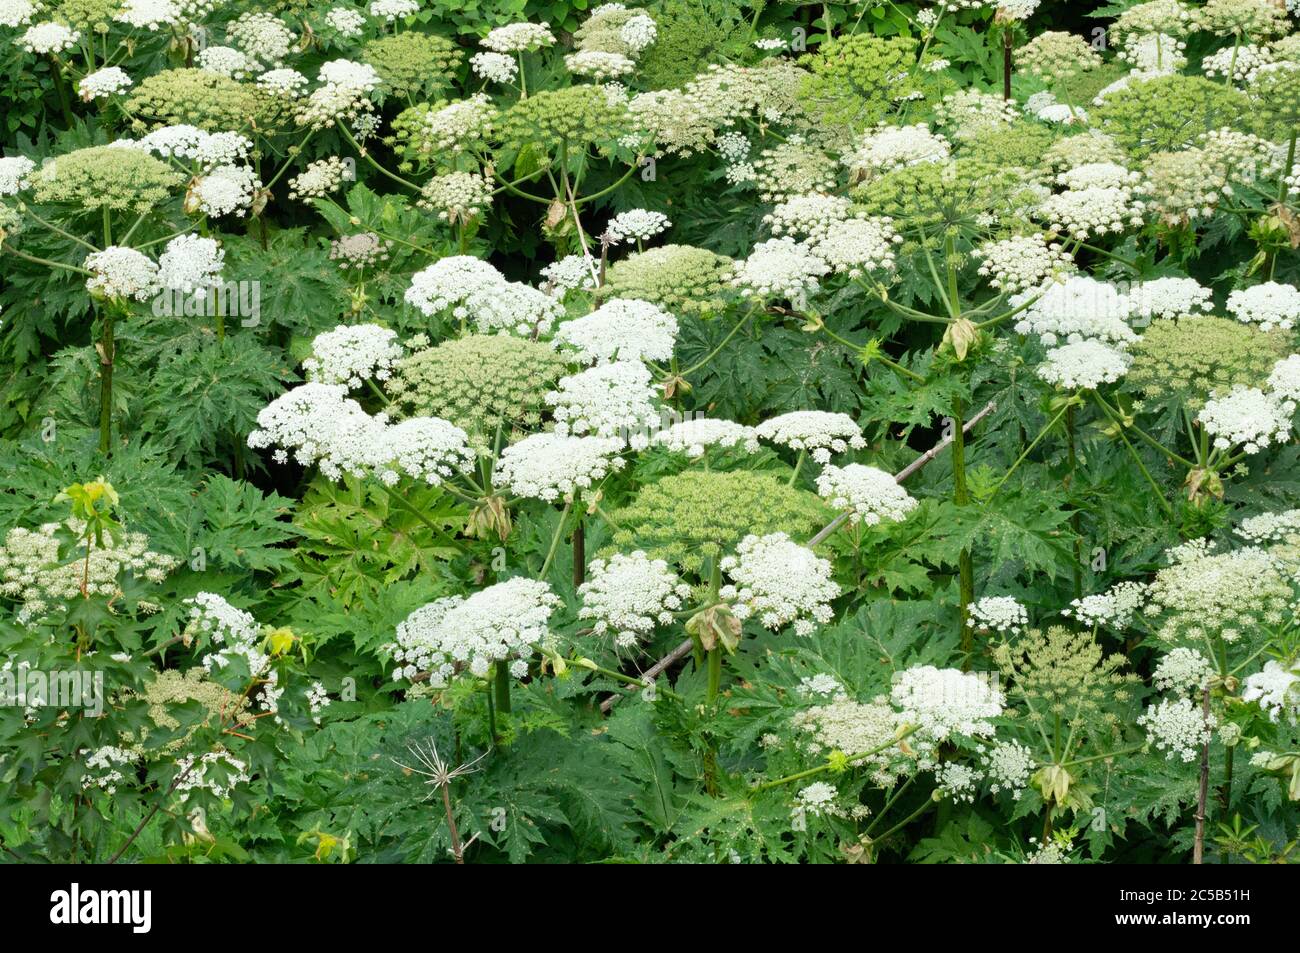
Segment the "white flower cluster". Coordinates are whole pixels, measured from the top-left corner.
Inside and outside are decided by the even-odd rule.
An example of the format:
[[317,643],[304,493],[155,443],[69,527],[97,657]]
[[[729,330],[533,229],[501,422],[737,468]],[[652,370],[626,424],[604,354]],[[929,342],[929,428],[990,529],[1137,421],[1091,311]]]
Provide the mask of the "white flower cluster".
[[1126,374],[1131,360],[1124,352],[1095,340],[1084,340],[1058,346],[1049,350],[1043,363],[1038,366],[1036,373],[1042,379],[1053,386],[1067,390],[1095,390],[1104,383],[1114,383]]
[[817,624],[824,624],[832,618],[831,601],[839,595],[840,587],[833,580],[831,562],[817,556],[813,551],[790,540],[787,534],[778,532],[764,536],[749,535],[737,546],[736,555],[722,558],[719,566],[733,582],[720,588],[719,598],[734,602],[734,615],[742,620],[753,616],[766,628],[776,630],[792,623],[797,635],[809,635]]
[[242,218],[253,204],[262,188],[262,183],[250,165],[221,165],[193,181],[187,194],[185,204],[186,212],[197,212],[210,217],[221,217],[233,214]]
[[570,290],[592,290],[596,288],[599,265],[593,258],[584,254],[572,254],[564,257],[542,268],[540,273],[544,279],[543,289],[558,298],[563,299]]
[[651,442],[672,452],[684,453],[691,458],[701,458],[709,446],[740,447],[747,453],[756,453],[760,447],[754,428],[731,421],[712,418],[697,417],[677,422],[656,432]]
[[114,16],[114,20],[136,28],[156,31],[165,26],[177,24],[182,20],[183,12],[179,4],[170,0],[125,0],[120,9]]
[[609,220],[603,236],[604,240],[614,245],[632,241],[643,242],[667,230],[671,225],[670,220],[663,213],[641,209],[631,209],[614,216]]
[[285,463],[290,451],[302,466],[316,465],[329,479],[341,479],[345,474],[360,477],[375,477],[388,487],[397,484],[403,474],[436,486],[457,471],[471,468],[475,459],[464,430],[437,417],[414,417],[391,426],[383,415],[371,416],[354,400],[347,397],[347,385],[310,382],[292,389],[274,400],[258,414],[258,427],[248,437],[248,445],[255,449],[274,447],[273,459]]
[[1153,673],[1153,684],[1157,690],[1182,695],[1201,691],[1215,674],[1214,665],[1198,651],[1191,648],[1180,646],[1173,649],[1161,658]]
[[1110,189],[1134,188],[1142,182],[1141,173],[1131,171],[1119,164],[1108,162],[1094,162],[1076,166],[1058,174],[1057,181],[1068,190],[1080,190],[1093,188]]
[[1164,641],[1186,640],[1200,644],[1208,637],[1217,637],[1228,643],[1238,642],[1244,632],[1262,624],[1277,625],[1283,621],[1294,598],[1293,590],[1276,559],[1264,550],[1254,547],[1245,547],[1228,552],[1216,552],[1213,544],[1199,538],[1174,547],[1167,554],[1171,565],[1158,571],[1149,588],[1149,601],[1143,612],[1150,616],[1161,617],[1156,634]]
[[470,65],[475,74],[486,80],[503,84],[512,83],[518,74],[518,63],[516,59],[507,54],[489,51],[479,51],[470,57]]
[[108,744],[85,754],[84,765],[85,772],[82,779],[82,790],[96,788],[110,795],[116,794],[118,784],[123,783],[126,777],[125,771],[134,769],[130,766],[140,759],[140,754],[133,750]]
[[340,118],[354,120],[373,111],[373,104],[368,97],[381,85],[381,78],[375,69],[368,64],[341,59],[324,62],[317,74],[322,85],[313,90],[298,111],[298,122],[317,130],[331,126]]
[[452,256],[442,259],[414,274],[404,299],[428,317],[447,311],[457,320],[474,324],[481,334],[505,330],[524,336],[547,333],[555,321],[565,313],[563,307],[550,295],[526,285],[508,281],[491,264],[470,256]]
[[554,390],[547,393],[543,399],[552,407],[556,433],[563,435],[592,435],[615,439],[636,449],[644,449],[649,443],[648,431],[659,421],[659,411],[654,402],[656,391],[650,370],[640,361],[620,360],[602,364],[579,373],[561,378]]
[[620,53],[598,50],[580,50],[564,57],[565,66],[573,75],[586,77],[599,81],[613,79],[631,74],[635,69],[635,62],[630,58]]
[[257,77],[256,83],[258,87],[265,91],[275,94],[295,98],[301,95],[308,85],[308,80],[303,74],[292,68],[278,68],[269,70]]
[[36,167],[34,161],[22,156],[0,158],[0,196],[11,196],[16,194],[27,187],[27,177]]
[[1076,269],[1073,260],[1060,243],[1049,242],[1043,234],[1027,235],[987,242],[974,252],[980,260],[979,274],[988,278],[990,286],[1005,293],[1013,294],[1037,287],[1049,280],[1069,274]]
[[102,98],[118,94],[131,87],[133,80],[122,68],[113,66],[102,68],[87,75],[78,82],[78,92],[82,99],[88,102],[98,98]]
[[1268,512],[1243,519],[1237,530],[1237,534],[1251,542],[1272,542],[1281,541],[1295,535],[1300,535],[1300,508],[1277,512]]
[[318,725],[321,723],[321,714],[325,708],[329,706],[332,700],[328,696],[328,691],[322,682],[316,681],[311,684],[305,692],[310,714],[314,723]]
[[627,19],[620,29],[619,33],[621,41],[634,53],[639,54],[653,43],[657,36],[657,26],[655,22],[648,14],[638,13]]
[[1197,702],[1184,698],[1162,700],[1156,705],[1150,706],[1137,720],[1138,725],[1146,730],[1148,741],[1160,751],[1164,751],[1168,759],[1179,758],[1186,763],[1193,762],[1198,757],[1200,748],[1211,740],[1217,720],[1213,714],[1206,716]]
[[1133,283],[1129,289],[1127,295],[1133,316],[1148,319],[1179,317],[1213,310],[1213,292],[1193,279],[1185,277],[1166,277]]
[[454,102],[424,115],[422,133],[428,139],[429,148],[448,152],[454,155],[461,153],[471,144],[478,140],[491,123],[496,109],[487,95],[480,92],[463,100]]
[[1063,340],[1068,344],[1092,338],[1113,345],[1125,345],[1137,339],[1127,322],[1132,312],[1132,304],[1110,284],[1085,275],[1073,275],[1062,281],[1049,282],[1046,286],[1012,296],[1011,307],[1027,305],[1015,327],[1016,333],[1037,335],[1042,343],[1051,346]]
[[276,712],[283,689],[278,688],[278,673],[273,670],[271,658],[261,649],[262,629],[251,614],[232,605],[222,596],[208,592],[201,592],[184,602],[189,606],[189,622],[184,633],[186,637],[206,639],[212,650],[203,655],[199,661],[208,673],[225,669],[236,657],[241,657],[250,678],[264,680],[255,700],[265,711]]
[[31,0],[0,0],[0,25],[11,29],[29,24],[31,19],[37,13],[37,5]]
[[393,241],[384,239],[373,232],[363,232],[350,235],[345,235],[331,242],[329,256],[330,260],[338,261],[340,269],[346,271],[350,269],[359,271],[377,265],[389,259]]
[[969,766],[955,761],[939,763],[934,769],[937,792],[957,802],[973,802],[980,779],[978,772]]
[[677,319],[653,303],[634,299],[611,298],[590,314],[560,324],[554,333],[554,341],[563,350],[572,350],[583,363],[603,364],[615,361],[668,361],[672,357],[678,329]]
[[[885,747],[898,736],[904,720],[883,698],[864,703],[845,697],[840,686],[834,679],[819,675],[813,680],[822,680],[824,693],[835,695],[832,701],[795,713],[791,725],[800,737],[800,747],[812,754],[821,754],[838,750],[849,756],[865,753],[880,748],[885,749],[855,763],[867,767],[871,772],[872,781],[882,787],[891,787],[897,777],[908,770],[896,747]],[[809,683],[810,679],[804,679],[800,687]]]
[[782,236],[755,244],[748,258],[738,263],[736,274],[732,282],[744,295],[760,299],[773,298],[788,300],[797,305],[820,289],[820,279],[830,272],[830,266],[802,244],[787,236]]
[[848,511],[850,523],[874,526],[882,522],[901,522],[919,504],[897,482],[891,474],[873,467],[855,463],[842,467],[826,464],[816,479],[818,493],[836,509]]
[[621,648],[631,647],[652,632],[656,624],[668,624],[690,594],[690,586],[683,583],[663,559],[650,559],[642,550],[628,554],[615,554],[607,560],[595,559],[588,565],[588,580],[577,589],[582,602],[578,618],[594,620],[593,633],[598,636],[612,634],[616,645]]
[[895,268],[895,246],[902,243],[903,239],[895,230],[891,218],[849,218],[830,224],[822,235],[809,239],[809,246],[813,254],[825,262],[836,274],[846,274],[851,278],[857,278],[868,272],[890,273]]
[[1283,399],[1259,389],[1238,385],[1227,395],[1207,400],[1198,417],[1199,422],[1214,439],[1214,446],[1222,451],[1240,445],[1247,454],[1254,454],[1276,442],[1282,444],[1290,438],[1296,404],[1295,400]]
[[570,499],[590,488],[609,474],[622,468],[625,461],[618,454],[623,448],[622,440],[590,436],[582,437],[566,436],[552,432],[543,432],[529,436],[507,447],[501,452],[494,474],[495,481],[515,495],[552,502],[561,498]]
[[352,167],[337,155],[309,162],[304,170],[289,180],[289,198],[303,200],[325,196],[337,190],[346,179],[350,179],[353,174]]
[[253,146],[252,140],[236,132],[221,132],[211,133],[188,124],[180,124],[161,127],[150,132],[134,142],[119,140],[123,147],[136,148],[162,157],[188,161],[198,168],[205,170],[234,163],[247,158]]
[[[63,608],[83,595],[113,597],[120,593],[120,575],[126,573],[155,585],[160,584],[180,561],[174,557],[149,550],[149,540],[143,533],[121,531],[105,533],[102,544],[94,544],[87,559],[83,522],[69,519],[65,524],[53,523],[43,524],[34,531],[17,526],[8,532],[0,549],[0,596],[22,602],[16,618],[23,625]],[[73,545],[66,559],[61,558],[61,531],[81,540]]]
[[952,668],[940,669],[931,665],[920,665],[894,674],[890,696],[905,723],[918,725],[926,741],[941,742],[953,734],[971,737],[991,737],[995,730],[991,720],[1001,715],[1005,701],[1003,693],[987,675],[963,672]]
[[205,47],[199,51],[197,62],[200,69],[235,79],[241,80],[258,71],[258,63],[239,50],[228,46],[213,45]]
[[393,673],[394,680],[409,679],[428,671],[430,686],[444,689],[460,668],[467,668],[474,677],[486,678],[493,664],[510,662],[509,673],[517,679],[527,675],[527,659],[549,633],[548,623],[553,610],[562,602],[545,582],[517,576],[465,597],[456,596],[440,599],[413,611],[396,629],[396,642],[387,646],[398,666]]
[[1300,290],[1290,285],[1271,281],[1231,292],[1226,303],[1227,310],[1241,322],[1256,324],[1265,332],[1274,328],[1290,330],[1300,318]]
[[1300,720],[1300,674],[1276,661],[1268,661],[1260,672],[1255,673],[1245,679],[1241,696],[1244,702],[1257,702],[1273,722],[1278,722],[1284,712],[1293,726]]
[[1131,64],[1133,78],[1147,78],[1176,73],[1188,64],[1185,54],[1186,42],[1176,37],[1158,32],[1131,36],[1118,54],[1121,59]]
[[[184,601],[189,607],[189,621],[185,634],[190,637],[206,638],[213,646],[241,646],[254,644],[261,638],[261,628],[251,613],[233,606],[221,595],[209,592],[200,592]],[[211,668],[210,663],[205,663],[205,668]]]
[[1074,619],[1078,624],[1089,627],[1106,626],[1120,632],[1128,627],[1141,607],[1148,591],[1146,584],[1134,581],[1122,581],[1104,593],[1085,596],[1074,600],[1061,614],[1066,617]]
[[27,52],[40,55],[56,54],[69,50],[77,43],[81,36],[80,32],[56,22],[44,22],[29,27],[17,42]]
[[183,755],[177,762],[177,780],[172,788],[181,802],[185,802],[193,791],[203,791],[217,798],[227,798],[236,786],[251,781],[247,763],[224,751],[208,751],[197,758],[193,755]]
[[857,179],[869,178],[911,165],[944,161],[950,154],[950,146],[945,137],[931,131],[925,123],[919,123],[909,126],[879,126],[865,134],[852,152],[845,156],[843,161]]
[[372,0],[368,8],[372,16],[379,17],[390,23],[394,22],[398,19],[410,16],[419,11],[419,3],[415,0]]
[[836,803],[838,792],[835,786],[825,782],[815,782],[797,791],[791,817],[804,817],[841,816],[844,812]]
[[990,784],[990,791],[995,795],[1005,791],[1015,799],[1021,798],[1037,765],[1037,761],[1029,748],[1017,741],[1011,740],[994,744],[980,752],[980,767]]
[[1129,185],[1071,189],[1048,196],[1038,205],[1035,214],[1054,231],[1065,233],[1079,241],[1109,234],[1119,234],[1133,227],[1141,226],[1144,220],[1145,203],[1135,197],[1135,188]]
[[1028,615],[1026,607],[1018,600],[1010,596],[985,596],[970,605],[968,611],[972,627],[982,633],[994,632],[1012,635],[1020,633],[1028,624]]
[[227,27],[226,39],[258,63],[258,70],[267,67],[279,67],[290,54],[296,38],[294,34],[277,16],[263,12],[251,11],[242,14]]
[[93,296],[115,299],[144,301],[151,297],[157,289],[158,265],[145,254],[133,248],[120,246],[110,246],[100,251],[93,252],[85,258],[84,267],[94,273],[86,282],[87,289]]
[[185,293],[196,292],[201,298],[209,288],[221,282],[224,265],[224,253],[216,239],[191,233],[178,236],[168,243],[159,258],[158,283],[163,289]]
[[403,349],[397,342],[396,332],[375,324],[342,325],[330,331],[317,335],[311,346],[311,355],[302,362],[308,380],[331,384],[345,384],[351,389],[360,388],[367,379],[387,380],[391,373],[393,366],[403,355]]
[[345,38],[353,38],[361,35],[365,25],[365,17],[360,12],[342,7],[334,7],[327,12],[325,18],[327,24]]
[[491,30],[481,42],[486,49],[502,53],[517,53],[554,45],[555,38],[547,23],[536,24],[517,22]]
[[420,197],[416,204],[421,208],[436,212],[440,220],[455,225],[468,224],[490,207],[493,195],[492,181],[486,174],[461,171],[454,171],[431,177],[422,188]]
[[856,423],[847,414],[812,410],[791,412],[773,417],[757,425],[755,431],[761,439],[798,451],[807,451],[813,460],[820,464],[828,464],[833,453],[843,453],[850,449],[863,449],[867,445]]
[[1244,84],[1252,82],[1262,67],[1272,62],[1274,58],[1268,47],[1249,43],[1241,43],[1223,48],[1205,56],[1201,62],[1202,72],[1208,77],[1224,77],[1235,83]]
[[771,212],[764,216],[763,222],[769,226],[773,234],[778,236],[785,234],[795,237],[806,237],[819,238],[824,237],[831,226],[848,218],[851,214],[852,204],[849,199],[839,196],[820,193],[810,193],[804,195],[794,196],[776,205]]

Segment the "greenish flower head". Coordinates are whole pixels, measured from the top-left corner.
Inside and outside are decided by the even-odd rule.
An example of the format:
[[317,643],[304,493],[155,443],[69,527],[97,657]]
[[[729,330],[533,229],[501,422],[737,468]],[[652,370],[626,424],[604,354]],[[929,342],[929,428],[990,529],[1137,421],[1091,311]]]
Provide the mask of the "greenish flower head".
[[471,335],[417,351],[399,361],[385,388],[404,416],[436,416],[449,420],[466,431],[475,445],[483,448],[494,439],[498,425],[504,427],[508,435],[513,428],[536,428],[540,423],[542,397],[566,371],[566,362],[550,346],[511,335]]
[[735,266],[731,259],[708,250],[692,246],[669,244],[634,254],[608,268],[606,284],[600,291],[610,297],[638,299],[654,303],[673,313],[685,314],[719,310],[725,306],[725,295],[730,288]]
[[777,474],[745,471],[722,472],[693,470],[670,476],[643,487],[630,503],[609,515],[619,528],[613,534],[612,551],[644,550],[651,558],[662,558],[698,575],[705,567],[706,560],[715,560],[731,552],[746,535],[785,532],[798,541],[808,538],[834,516],[814,494],[789,486]]
[[53,19],[81,31],[105,34],[112,28],[115,15],[121,11],[123,5],[121,0],[62,0],[55,9]]
[[105,209],[141,214],[165,202],[184,183],[184,177],[160,160],[137,149],[97,146],[74,151],[50,161],[33,173],[30,180],[35,201],[44,204],[60,204],[78,207],[85,212]]
[[1295,134],[1300,124],[1300,63],[1293,68],[1289,64],[1259,71],[1249,90],[1250,97],[1254,110],[1260,121],[1260,131],[1268,138],[1285,141]]
[[1001,125],[981,132],[965,140],[960,149],[960,157],[971,158],[991,164],[997,163],[1027,169],[1036,169],[1042,161],[1044,155],[1057,139],[1057,132],[1043,124],[1019,119],[1015,123]]
[[895,104],[916,94],[920,89],[916,77],[917,40],[904,37],[878,37],[868,32],[835,39],[821,45],[816,53],[805,57],[800,61],[812,74],[805,80],[802,92],[806,98],[806,108],[815,121],[815,127],[837,127],[849,135],[865,130],[885,118]]
[[1085,165],[1097,163],[1112,163],[1122,165],[1127,164],[1127,154],[1111,136],[1094,130],[1089,131],[1059,139],[1042,152],[1041,164],[1050,172],[1057,173]]
[[1095,113],[1096,124],[1132,156],[1143,158],[1155,152],[1172,152],[1196,144],[1200,135],[1225,127],[1251,132],[1251,117],[1251,103],[1245,93],[1202,77],[1170,75],[1135,81],[1126,88],[1109,95]]
[[240,131],[253,124],[264,131],[283,118],[274,98],[251,84],[246,84],[220,74],[200,69],[181,68],[161,72],[143,79],[127,98],[125,108],[146,126],[190,124],[209,132]]
[[1125,380],[1125,386],[1156,402],[1182,402],[1190,409],[1198,410],[1211,395],[1229,391],[1235,386],[1262,387],[1276,362],[1290,353],[1288,333],[1280,330],[1265,332],[1233,319],[1210,315],[1198,315],[1172,319],[1155,320],[1129,349],[1133,361]]
[[439,36],[409,31],[372,40],[363,47],[361,59],[375,68],[392,94],[405,98],[427,95],[448,85],[463,60],[463,52],[453,42]]
[[541,91],[512,105],[501,115],[499,127],[500,140],[505,148],[516,151],[531,145],[548,153],[564,142],[571,149],[580,149],[589,144],[613,143],[628,131],[627,107],[613,102],[599,86],[579,85],[561,89]]
[[972,237],[1011,230],[1029,221],[1029,212],[1043,196],[1046,188],[1033,182],[1034,177],[1022,170],[990,160],[963,158],[949,161],[917,164],[892,171],[856,188],[852,194],[866,214],[889,216],[906,227],[905,238],[913,240],[921,233],[931,238],[944,233]]

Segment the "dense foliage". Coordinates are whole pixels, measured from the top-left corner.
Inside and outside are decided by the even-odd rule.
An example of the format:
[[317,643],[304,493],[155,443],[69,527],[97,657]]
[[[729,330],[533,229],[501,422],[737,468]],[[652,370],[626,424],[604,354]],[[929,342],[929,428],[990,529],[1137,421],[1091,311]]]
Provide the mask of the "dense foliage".
[[276,0],[0,0],[4,157],[0,159],[0,848],[8,860],[360,862],[1288,862],[1300,843],[1300,487],[1295,422],[1300,393],[1300,11],[1291,0],[1123,0],[1104,6],[1033,0],[797,4],[742,0],[661,0],[593,6],[561,0]]

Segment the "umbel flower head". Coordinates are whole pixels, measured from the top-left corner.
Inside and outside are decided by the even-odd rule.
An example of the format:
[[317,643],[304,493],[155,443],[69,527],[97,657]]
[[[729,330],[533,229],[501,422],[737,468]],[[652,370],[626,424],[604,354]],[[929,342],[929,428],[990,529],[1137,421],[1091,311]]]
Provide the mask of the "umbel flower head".
[[593,634],[597,636],[612,635],[615,645],[621,648],[630,648],[649,635],[657,624],[668,624],[690,594],[690,587],[682,582],[664,560],[652,560],[642,550],[627,554],[614,554],[608,560],[596,559],[588,565],[588,579],[577,590],[582,603],[578,618],[593,620]]
[[611,298],[590,314],[559,324],[553,339],[562,352],[572,350],[582,362],[602,364],[618,360],[645,361],[668,361],[672,357],[679,324],[674,317],[653,303],[631,299]]
[[31,173],[29,179],[36,202],[74,206],[79,210],[89,212],[105,209],[136,214],[143,214],[166,202],[184,181],[181,174],[156,158],[135,149],[110,146],[97,146],[78,150],[59,156]]
[[548,392],[543,399],[551,406],[557,434],[587,434],[616,439],[636,449],[643,449],[648,445],[650,429],[659,421],[659,411],[654,402],[656,392],[649,369],[639,361],[619,360],[562,378],[554,391]]
[[1127,386],[1154,400],[1181,400],[1192,410],[1199,409],[1207,398],[1217,393],[1228,393],[1234,386],[1263,387],[1271,369],[1288,351],[1287,336],[1281,329],[1265,333],[1253,326],[1222,317],[1207,315],[1191,315],[1172,320],[1155,320],[1128,350],[1133,359],[1126,381]]
[[527,660],[549,635],[548,619],[561,601],[545,582],[518,577],[488,587],[467,597],[456,596],[440,599],[416,610],[397,626],[396,642],[387,646],[398,666],[394,671],[394,680],[413,678],[416,674],[428,672],[431,686],[444,689],[461,668],[478,678],[485,678],[494,664],[508,664],[511,676],[522,679],[528,672]]
[[897,482],[893,475],[872,467],[859,464],[850,464],[842,468],[831,465],[824,466],[816,481],[819,494],[838,510],[848,511],[850,523],[863,522],[870,527],[883,522],[900,522],[919,504]]
[[312,343],[310,356],[302,362],[308,380],[332,384],[345,384],[352,389],[360,388],[366,380],[384,381],[390,377],[395,364],[403,355],[403,350],[396,340],[396,332],[374,324],[343,325],[317,336]]
[[732,260],[708,250],[691,246],[669,244],[634,254],[613,264],[608,270],[606,284],[602,290],[611,297],[639,299],[657,304],[673,314],[691,314],[722,309],[736,267]]
[[444,417],[466,430],[475,446],[487,449],[500,426],[507,435],[516,429],[535,429],[541,422],[542,398],[566,370],[565,360],[547,345],[507,335],[472,335],[450,339],[430,349],[421,338],[408,342],[411,351],[397,362],[385,388],[401,414]]
[[525,438],[507,447],[501,452],[494,475],[495,481],[514,495],[551,502],[562,499],[572,500],[594,487],[608,475],[622,468],[625,461],[618,455],[625,445],[621,439],[596,436],[568,436],[552,432],[543,432]]
[[739,543],[734,556],[723,557],[719,565],[733,582],[719,589],[719,597],[734,602],[733,612],[741,621],[752,616],[766,628],[776,630],[792,624],[797,635],[809,635],[818,624],[824,624],[832,618],[830,602],[840,594],[840,588],[832,578],[832,568],[829,561],[816,556],[813,551],[792,541],[786,533],[778,532],[762,536],[748,535]]
[[707,560],[716,560],[731,552],[747,536],[784,532],[794,539],[805,539],[828,521],[831,514],[814,495],[787,485],[787,481],[774,474],[739,470],[727,472],[690,470],[644,485],[632,500],[609,515],[616,526],[611,545],[622,551],[643,550],[652,558],[661,558],[687,572],[699,573]]
[[756,433],[763,440],[798,451],[807,451],[814,461],[824,464],[829,462],[833,453],[843,453],[851,449],[862,449],[867,445],[856,423],[846,414],[821,411],[794,411],[768,419],[756,427]]

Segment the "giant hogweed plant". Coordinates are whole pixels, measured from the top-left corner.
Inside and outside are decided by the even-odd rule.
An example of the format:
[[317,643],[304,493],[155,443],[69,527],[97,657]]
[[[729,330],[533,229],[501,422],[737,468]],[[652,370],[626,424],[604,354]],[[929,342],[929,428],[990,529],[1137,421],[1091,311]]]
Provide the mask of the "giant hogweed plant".
[[604,4],[581,16],[482,22],[411,0],[269,9],[145,0],[47,5],[0,2],[1,42],[51,76],[49,128],[0,159],[6,397],[0,597],[6,605],[0,769],[17,794],[0,811],[6,855],[74,860],[892,862],[1273,861],[1293,854],[1300,793],[1300,642],[1295,635],[1296,457],[1300,51],[1284,4],[1154,1],[1097,8],[1107,44],[1037,2],[782,6]]

